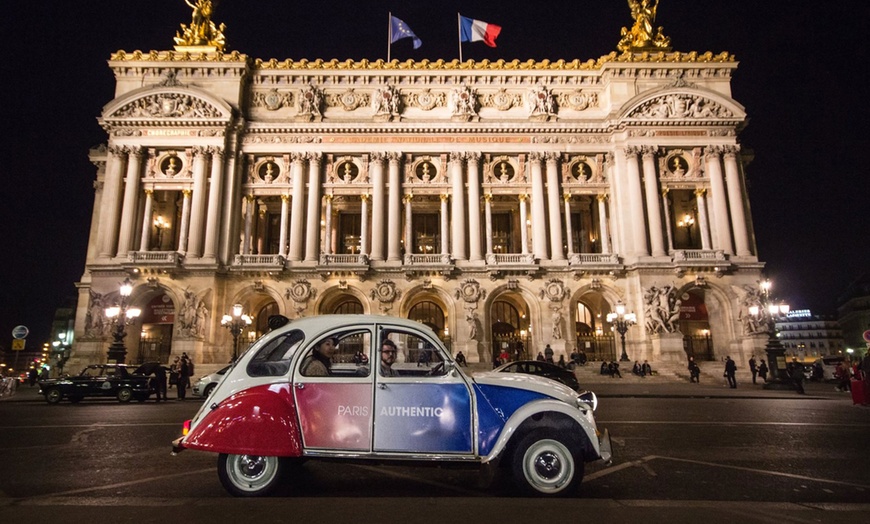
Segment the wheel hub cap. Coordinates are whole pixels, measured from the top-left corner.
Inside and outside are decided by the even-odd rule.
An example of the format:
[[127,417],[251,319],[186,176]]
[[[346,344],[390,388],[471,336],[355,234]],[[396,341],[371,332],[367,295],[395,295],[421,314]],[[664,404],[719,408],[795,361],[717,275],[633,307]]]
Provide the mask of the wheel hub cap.
[[547,452],[539,455],[535,458],[534,464],[535,472],[541,477],[547,479],[552,479],[559,476],[563,468],[561,461],[557,455],[551,452]]

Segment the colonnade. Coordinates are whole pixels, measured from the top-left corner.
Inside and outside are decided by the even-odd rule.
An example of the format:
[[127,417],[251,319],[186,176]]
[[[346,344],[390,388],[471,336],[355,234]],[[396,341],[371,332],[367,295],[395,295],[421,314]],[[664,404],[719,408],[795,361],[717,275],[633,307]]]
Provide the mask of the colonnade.
[[[604,167],[610,188],[582,193],[597,202],[598,230],[602,254],[664,257],[674,248],[667,191],[661,184],[656,166],[657,147],[627,146],[621,155],[607,155]],[[520,228],[520,252],[542,260],[562,262],[576,255],[573,241],[571,195],[563,186],[560,165],[561,152],[533,152],[527,155],[529,179],[515,185]],[[441,253],[456,260],[483,261],[493,254],[493,196],[481,179],[480,152],[452,152],[447,157],[446,176],[450,190],[440,194]],[[153,189],[143,188],[143,147],[111,147],[108,156],[98,232],[98,254],[99,258],[123,257],[133,250],[138,233],[140,252],[149,250],[153,218]],[[373,261],[402,261],[403,245],[413,246],[414,185],[403,184],[402,154],[392,152],[369,154],[369,182],[361,195],[361,252]],[[290,193],[281,195],[279,254],[292,262],[317,262],[322,254],[332,254],[333,195],[324,193],[321,152],[290,154]],[[729,255],[748,256],[752,253],[736,146],[711,146],[704,151],[705,171],[709,186],[699,181],[695,191],[702,250],[718,249]],[[193,147],[191,172],[192,184],[179,185],[183,199],[176,250],[188,258],[218,259],[223,224],[232,224],[225,203],[242,195],[224,197],[224,149],[213,147]],[[241,254],[251,254],[256,201],[254,193],[244,196]],[[321,240],[321,214],[325,207],[326,242]],[[425,184],[419,190],[432,194]]]

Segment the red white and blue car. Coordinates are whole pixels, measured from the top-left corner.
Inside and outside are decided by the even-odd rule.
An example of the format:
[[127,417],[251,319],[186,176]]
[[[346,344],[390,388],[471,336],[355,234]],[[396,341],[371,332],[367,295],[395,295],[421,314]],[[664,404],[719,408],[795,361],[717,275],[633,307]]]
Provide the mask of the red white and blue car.
[[[278,485],[284,473],[303,460],[319,458],[427,463],[459,462],[488,471],[500,467],[509,468],[521,489],[531,495],[556,496],[571,494],[582,480],[585,462],[612,459],[609,434],[598,430],[593,415],[598,400],[593,392],[578,393],[555,381],[530,375],[485,372],[469,377],[457,366],[434,332],[422,323],[400,318],[368,315],[330,315],[293,320],[272,317],[273,329],[253,344],[230,369],[192,420],[185,422],[184,435],[172,443],[174,452],[188,449],[218,453],[218,477],[226,490],[236,496],[263,496]],[[380,352],[385,342],[399,354],[391,367],[382,368]],[[333,348],[324,368],[310,365],[327,340]]]

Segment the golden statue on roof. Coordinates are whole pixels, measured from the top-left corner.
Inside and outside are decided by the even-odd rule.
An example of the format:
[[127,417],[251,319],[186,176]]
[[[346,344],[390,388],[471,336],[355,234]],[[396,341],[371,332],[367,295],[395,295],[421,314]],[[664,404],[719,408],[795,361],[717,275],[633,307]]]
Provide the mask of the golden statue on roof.
[[218,51],[223,51],[225,44],[225,37],[223,33],[226,24],[221,24],[218,28],[210,19],[218,0],[195,0],[195,4],[188,0],[184,0],[187,5],[193,9],[191,25],[181,24],[181,32],[177,32],[174,40],[177,47],[210,47]]
[[622,52],[631,51],[669,50],[670,38],[663,35],[663,27],[660,26],[654,30],[658,0],[627,0],[635,23],[630,30],[624,26],[621,31],[621,39],[616,47]]

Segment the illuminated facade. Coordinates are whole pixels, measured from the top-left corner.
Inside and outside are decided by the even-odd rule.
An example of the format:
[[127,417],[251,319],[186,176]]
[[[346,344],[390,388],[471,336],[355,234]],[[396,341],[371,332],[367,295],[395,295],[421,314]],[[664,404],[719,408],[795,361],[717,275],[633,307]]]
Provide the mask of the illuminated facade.
[[759,353],[767,338],[747,317],[763,265],[757,257],[738,134],[747,119],[743,107],[731,98],[731,77],[738,64],[730,54],[630,50],[583,62],[455,61],[262,61],[215,46],[178,46],[174,51],[115,53],[108,62],[116,78],[115,98],[106,104],[99,119],[108,136],[108,145],[90,151],[96,170],[94,210],[86,266],[79,288],[74,361],[106,360],[107,324],[103,310],[117,295],[118,283],[129,275],[135,283],[131,300],[143,313],[127,331],[128,361],[162,359],[184,352],[203,364],[225,362],[232,356],[232,338],[219,321],[239,303],[254,319],[249,337],[265,331],[268,314],[296,317],[343,312],[380,313],[417,319],[434,327],[455,352],[462,350],[471,362],[489,362],[503,349],[533,357],[549,343],[558,355],[579,347],[598,360],[619,357],[608,315],[621,302],[639,321],[626,335],[629,358],[660,362]]

